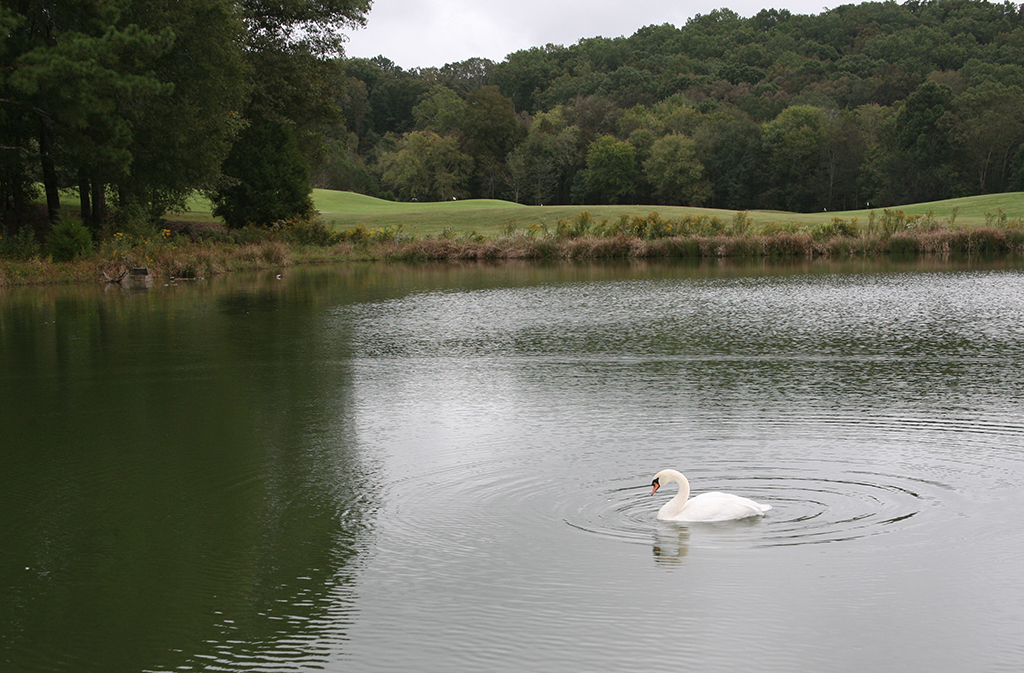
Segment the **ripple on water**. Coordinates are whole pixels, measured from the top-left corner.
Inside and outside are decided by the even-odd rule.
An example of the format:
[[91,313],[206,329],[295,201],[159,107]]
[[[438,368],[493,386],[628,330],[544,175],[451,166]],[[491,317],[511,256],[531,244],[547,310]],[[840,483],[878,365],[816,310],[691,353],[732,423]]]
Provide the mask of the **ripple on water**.
[[[771,466],[733,463],[687,469],[695,493],[717,490],[739,494],[773,506],[765,517],[714,524],[678,524],[657,521],[657,510],[673,493],[650,495],[650,474],[638,474],[626,479],[611,472],[605,479],[565,480],[563,470],[525,469],[510,458],[492,458],[447,466],[398,480],[392,483],[390,524],[413,534],[427,511],[439,553],[456,556],[476,553],[481,534],[492,523],[512,516],[523,527],[557,519],[579,531],[629,543],[662,545],[680,532],[688,533],[688,546],[771,547],[842,542],[894,532],[915,525],[923,514],[958,496],[953,486],[931,478],[865,469],[863,465],[818,460]],[[421,540],[420,554],[430,554],[431,540]]]
[[730,468],[732,474],[757,473],[759,477],[726,476],[703,470],[692,470],[688,472],[694,482],[702,485],[701,491],[717,490],[736,493],[773,506],[765,517],[755,517],[738,522],[678,524],[656,521],[657,510],[665,500],[637,497],[637,489],[609,486],[598,492],[599,497],[587,502],[564,518],[573,528],[608,537],[649,544],[653,534],[664,536],[674,529],[702,530],[701,541],[709,544],[748,547],[764,547],[841,542],[891,532],[910,525],[915,517],[941,502],[945,494],[954,491],[948,485],[911,477],[852,469],[848,466],[819,463],[809,466]]
[[486,451],[469,450],[431,469],[415,471],[389,484],[390,523],[412,532],[422,527],[426,515],[434,538],[422,540],[421,554],[437,544],[439,554],[477,554],[480,540],[495,522],[514,520],[524,531],[538,532],[544,522],[560,521],[577,531],[630,543],[670,547],[683,536],[687,547],[715,546],[750,548],[840,543],[913,529],[940,516],[955,516],[967,498],[987,497],[998,489],[1019,487],[1020,442],[1024,428],[1003,419],[963,418],[928,419],[896,414],[889,416],[837,416],[818,419],[779,417],[772,433],[789,437],[796,447],[801,441],[818,443],[801,458],[787,451],[755,452],[680,466],[690,479],[694,495],[714,490],[735,493],[773,506],[766,516],[717,524],[683,524],[658,522],[657,510],[674,492],[650,495],[650,476],[666,464],[663,457],[587,447],[590,453],[577,455],[540,446],[525,450],[508,437]]

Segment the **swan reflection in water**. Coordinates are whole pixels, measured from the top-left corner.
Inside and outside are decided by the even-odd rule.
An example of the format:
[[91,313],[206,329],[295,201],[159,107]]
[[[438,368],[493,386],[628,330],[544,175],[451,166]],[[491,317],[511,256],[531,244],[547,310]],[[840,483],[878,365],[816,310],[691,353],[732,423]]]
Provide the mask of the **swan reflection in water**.
[[679,566],[683,564],[689,552],[690,531],[684,527],[674,526],[661,526],[656,533],[652,549],[655,562],[660,565],[671,566]]
[[[661,565],[682,565],[689,554],[691,545],[691,536],[696,534],[696,541],[700,548],[726,547],[749,543],[751,530],[764,524],[761,517],[753,516],[741,519],[722,522],[706,522],[684,523],[672,521],[658,522],[652,545],[652,550],[655,562]],[[761,541],[763,536],[756,533],[756,540]]]

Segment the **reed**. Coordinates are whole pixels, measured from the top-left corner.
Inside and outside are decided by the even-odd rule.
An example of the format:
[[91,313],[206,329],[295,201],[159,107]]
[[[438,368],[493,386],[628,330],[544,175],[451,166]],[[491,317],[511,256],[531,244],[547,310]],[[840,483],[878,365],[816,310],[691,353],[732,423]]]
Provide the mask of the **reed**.
[[901,231],[892,235],[860,233],[855,236],[842,234],[824,238],[808,232],[746,235],[682,235],[647,238],[640,236],[604,236],[596,235],[564,236],[508,237],[492,241],[450,241],[430,239],[400,243],[381,251],[381,258],[401,260],[522,259],[688,259],[711,258],[843,258],[884,255],[902,257],[926,254],[957,258],[978,255],[1024,255],[1024,231],[1003,231],[994,229],[956,230],[922,228],[915,231]]
[[813,237],[805,233],[792,233],[787,231],[772,235],[763,235],[759,238],[764,256],[773,258],[801,256],[808,256],[813,249]]
[[699,239],[695,237],[672,237],[650,242],[648,249],[648,257],[653,258],[680,259],[696,259],[703,256],[703,251]]
[[269,228],[249,228],[233,231],[190,224],[158,230],[115,232],[90,256],[61,264],[43,256],[42,248],[16,245],[18,240],[4,242],[10,250],[29,252],[0,257],[0,285],[73,282],[115,277],[133,268],[145,267],[152,276],[196,278],[235,270],[281,268],[294,264],[365,260],[437,261],[522,259],[533,260],[757,258],[780,259],[931,255],[950,258],[1024,255],[1024,223],[999,211],[991,215],[989,226],[955,226],[956,208],[942,221],[930,211],[908,214],[898,208],[869,213],[865,223],[856,216],[809,224],[787,221],[755,222],[742,210],[729,219],[698,213],[668,220],[657,212],[598,219],[587,210],[549,226],[541,222],[522,226],[510,221],[495,237],[487,238],[473,230],[448,227],[421,239],[408,234],[401,225],[333,231],[320,222],[283,222]]

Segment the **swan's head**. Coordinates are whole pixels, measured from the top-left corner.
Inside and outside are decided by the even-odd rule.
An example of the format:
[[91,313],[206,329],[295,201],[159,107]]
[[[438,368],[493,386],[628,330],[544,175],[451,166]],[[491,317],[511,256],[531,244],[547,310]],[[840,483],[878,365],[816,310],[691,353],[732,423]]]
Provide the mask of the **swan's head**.
[[652,488],[651,495],[655,494],[664,483],[673,482],[680,484],[682,484],[685,479],[682,474],[675,470],[666,469],[657,473],[651,483]]
[[666,479],[666,471],[663,470],[655,475],[655,476],[651,483],[652,488],[651,495],[654,495],[659,489],[663,485],[663,481],[671,481]]

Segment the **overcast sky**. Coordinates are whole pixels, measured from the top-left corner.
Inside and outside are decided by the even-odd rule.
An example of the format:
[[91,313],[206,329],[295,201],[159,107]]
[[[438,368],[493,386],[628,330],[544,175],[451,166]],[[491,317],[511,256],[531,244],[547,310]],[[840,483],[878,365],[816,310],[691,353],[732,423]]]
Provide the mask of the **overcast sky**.
[[438,66],[479,56],[500,62],[510,52],[550,43],[568,46],[585,37],[608,37],[629,36],[644,25],[669,23],[679,27],[696,14],[707,14],[716,8],[727,7],[744,17],[752,16],[765,7],[784,7],[796,14],[817,14],[826,9],[821,0],[789,0],[773,4],[766,0],[374,0],[365,29],[348,31],[349,39],[346,49],[347,56],[370,58],[381,54],[404,68]]

